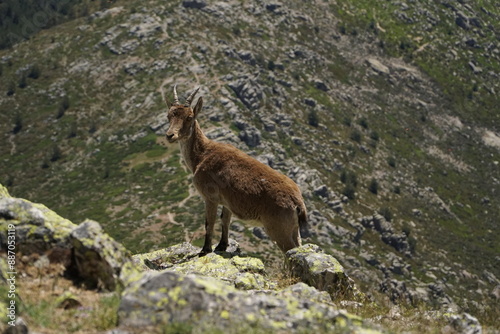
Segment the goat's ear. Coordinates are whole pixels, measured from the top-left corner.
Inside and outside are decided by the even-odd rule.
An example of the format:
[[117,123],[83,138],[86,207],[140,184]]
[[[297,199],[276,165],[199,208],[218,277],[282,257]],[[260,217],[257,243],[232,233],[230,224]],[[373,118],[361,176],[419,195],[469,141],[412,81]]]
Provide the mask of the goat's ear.
[[203,103],[202,97],[199,97],[197,102],[193,110],[195,117],[197,117],[198,113],[201,111]]

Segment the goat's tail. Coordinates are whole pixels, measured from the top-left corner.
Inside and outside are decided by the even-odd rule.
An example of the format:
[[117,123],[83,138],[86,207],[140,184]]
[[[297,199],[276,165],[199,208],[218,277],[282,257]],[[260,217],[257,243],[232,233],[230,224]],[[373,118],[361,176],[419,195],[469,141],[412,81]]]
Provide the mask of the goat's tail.
[[301,202],[297,208],[298,220],[300,234],[302,238],[306,238],[310,236],[310,232],[308,227],[307,216],[307,210],[303,201],[301,201]]

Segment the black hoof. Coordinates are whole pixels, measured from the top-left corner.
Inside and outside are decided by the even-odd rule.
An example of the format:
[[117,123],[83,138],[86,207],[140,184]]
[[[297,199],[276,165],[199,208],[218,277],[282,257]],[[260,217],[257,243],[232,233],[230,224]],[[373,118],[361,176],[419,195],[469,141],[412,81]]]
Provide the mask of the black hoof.
[[228,245],[226,244],[220,244],[215,248],[215,252],[225,252],[227,249]]
[[199,257],[202,257],[212,252],[211,248],[210,250],[202,249],[199,254]]

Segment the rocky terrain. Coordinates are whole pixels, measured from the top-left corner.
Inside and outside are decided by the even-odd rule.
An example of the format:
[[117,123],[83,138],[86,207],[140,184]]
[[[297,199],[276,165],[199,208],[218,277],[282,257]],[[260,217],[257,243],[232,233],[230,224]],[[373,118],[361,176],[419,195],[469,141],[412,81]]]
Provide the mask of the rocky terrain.
[[[104,9],[42,31],[10,49],[0,50],[0,131],[3,138],[0,148],[0,180],[16,196],[43,203],[73,221],[98,220],[105,231],[134,254],[146,253],[186,241],[200,247],[203,233],[203,206],[180,159],[178,147],[166,145],[163,138],[167,123],[163,96],[170,97],[174,83],[184,97],[198,85],[205,104],[199,123],[210,138],[232,144],[292,178],[301,187],[307,204],[312,235],[303,242],[318,244],[326,253],[335,256],[363,292],[376,300],[468,313],[478,318],[485,328],[497,328],[500,267],[498,230],[500,138],[498,99],[500,63],[498,6],[492,1],[473,2],[351,1],[348,5],[332,1],[300,2],[244,1],[152,1],[117,1]],[[231,234],[245,254],[262,259],[266,265],[279,263],[281,256],[260,227],[250,227],[239,221],[232,223]]]
[[[271,276],[261,260],[241,254],[238,243],[232,240],[227,252],[199,257],[200,248],[184,243],[150,253],[131,256],[124,247],[106,234],[97,222],[87,219],[78,226],[42,205],[11,197],[6,188],[0,185],[0,221],[2,228],[0,243],[6,249],[9,244],[5,231],[15,230],[16,240],[13,259],[11,255],[0,257],[0,276],[2,296],[0,316],[8,320],[0,324],[3,333],[59,333],[95,329],[108,330],[106,334],[121,333],[202,333],[222,331],[232,333],[250,332],[255,333],[302,333],[304,328],[326,333],[382,333],[381,321],[365,319],[344,309],[350,305],[358,310],[373,303],[360,291],[335,258],[323,252],[318,245],[308,244],[288,251],[286,255],[286,267],[281,268],[281,276]],[[482,329],[477,319],[466,314],[427,312],[426,317],[431,319],[434,326],[443,326],[443,330],[481,334]],[[95,300],[102,301],[106,292],[115,296],[117,303],[99,307]],[[91,322],[69,325],[66,317],[91,318]],[[86,290],[86,296],[80,291],[74,289],[76,285]],[[63,290],[68,281],[71,288]],[[93,295],[93,302],[89,301],[88,294]],[[43,310],[40,314],[35,313],[36,308]],[[411,318],[404,321],[416,322]]]

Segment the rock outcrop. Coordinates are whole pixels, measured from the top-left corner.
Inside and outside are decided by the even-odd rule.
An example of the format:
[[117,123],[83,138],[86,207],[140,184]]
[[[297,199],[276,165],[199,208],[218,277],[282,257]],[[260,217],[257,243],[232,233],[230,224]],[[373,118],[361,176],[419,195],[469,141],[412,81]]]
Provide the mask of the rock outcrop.
[[[334,302],[339,302],[349,295],[346,291],[353,291],[354,285],[336,259],[322,252],[317,246],[308,244],[288,252],[287,256],[294,274],[303,282],[288,284],[283,288],[277,280],[270,276],[261,260],[240,253],[238,244],[231,239],[228,251],[220,254],[212,253],[199,258],[200,248],[185,243],[149,253],[131,256],[126,249],[103,231],[99,223],[87,219],[78,226],[42,205],[11,197],[6,189],[0,185],[0,226],[4,231],[9,224],[15,225],[19,235],[16,245],[20,256],[37,254],[48,259],[46,265],[55,262],[63,264],[66,268],[65,274],[78,283],[82,283],[89,289],[120,292],[121,300],[118,312],[118,332],[131,333],[148,328],[153,331],[166,326],[181,325],[197,331],[230,329],[236,332],[243,330],[261,330],[282,333],[299,332],[304,328],[331,331],[343,330],[354,332],[362,331],[366,326],[362,319],[337,308]],[[77,296],[64,293],[57,300],[79,303]],[[7,270],[4,259],[0,258],[0,270],[2,281]],[[2,233],[2,251],[6,245],[5,234]]]

